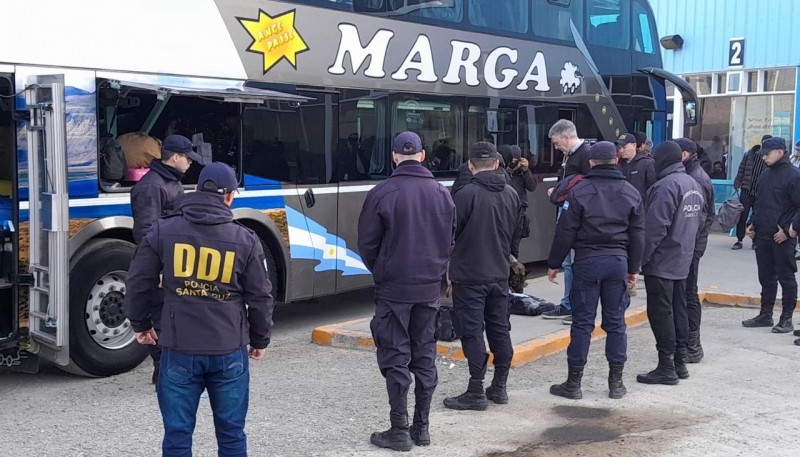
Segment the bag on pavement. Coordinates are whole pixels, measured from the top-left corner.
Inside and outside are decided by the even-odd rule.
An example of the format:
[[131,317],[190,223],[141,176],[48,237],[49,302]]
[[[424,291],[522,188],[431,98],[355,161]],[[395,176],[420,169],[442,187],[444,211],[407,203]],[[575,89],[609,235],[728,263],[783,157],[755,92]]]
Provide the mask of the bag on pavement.
[[511,293],[509,296],[509,312],[513,314],[531,316],[538,316],[545,312],[554,310],[556,305],[541,298],[519,293]]
[[737,225],[739,219],[741,214],[744,210],[744,208],[737,195],[726,200],[722,205],[717,216],[717,220],[724,231],[728,231]]

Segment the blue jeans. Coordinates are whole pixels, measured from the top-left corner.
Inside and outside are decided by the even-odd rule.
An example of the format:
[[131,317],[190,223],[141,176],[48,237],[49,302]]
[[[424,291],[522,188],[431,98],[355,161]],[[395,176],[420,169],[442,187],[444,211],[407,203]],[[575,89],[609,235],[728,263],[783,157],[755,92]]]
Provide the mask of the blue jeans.
[[570,294],[573,282],[573,266],[575,251],[571,249],[561,266],[564,270],[565,292],[564,296],[562,299],[560,305],[567,310],[571,310],[572,306],[570,300]]
[[165,431],[162,446],[163,457],[180,457],[192,455],[192,436],[196,422],[196,415],[201,394],[207,390],[214,421],[219,456],[247,456],[247,449],[244,429],[249,397],[249,364],[247,346],[224,355],[194,355],[182,353],[169,348],[163,348],[157,394]]

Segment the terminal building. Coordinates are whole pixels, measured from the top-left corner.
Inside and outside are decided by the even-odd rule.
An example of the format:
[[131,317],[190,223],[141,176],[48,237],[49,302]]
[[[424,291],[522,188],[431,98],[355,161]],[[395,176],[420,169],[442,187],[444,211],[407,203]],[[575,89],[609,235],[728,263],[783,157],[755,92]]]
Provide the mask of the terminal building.
[[[650,0],[655,16],[660,39],[664,69],[681,76],[694,88],[698,96],[697,112],[699,116],[697,125],[689,127],[683,133],[682,122],[686,117],[680,108],[673,113],[672,126],[667,132],[674,137],[689,135],[704,149],[712,162],[720,162],[724,171],[718,178],[729,180],[728,194],[743,154],[759,141],[764,134],[786,138],[791,154],[793,145],[800,140],[800,104],[796,93],[800,82],[800,15],[800,0],[772,0],[768,2],[755,2],[748,0],[703,1],[687,0]],[[681,95],[668,86],[669,98],[677,102]],[[677,108],[683,103],[673,103]],[[718,187],[726,183],[718,181]]]

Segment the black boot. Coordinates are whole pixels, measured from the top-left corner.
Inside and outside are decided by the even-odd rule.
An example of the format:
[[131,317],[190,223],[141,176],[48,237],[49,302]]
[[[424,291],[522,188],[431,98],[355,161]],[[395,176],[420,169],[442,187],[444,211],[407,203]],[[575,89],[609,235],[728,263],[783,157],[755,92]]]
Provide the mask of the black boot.
[[478,380],[470,379],[467,391],[459,396],[444,398],[444,406],[450,409],[461,410],[471,410],[482,411],[488,408],[488,401],[483,388],[483,380]]
[[411,438],[417,446],[426,446],[430,445],[429,428],[429,410],[415,410],[413,421],[413,423],[409,430]]
[[492,382],[485,392],[488,399],[498,404],[508,404],[508,397],[506,389],[506,384],[508,375],[508,371],[495,369],[495,374]]
[[646,374],[637,375],[637,381],[641,383],[652,384],[677,385],[679,381],[678,375],[677,375],[672,354],[667,354],[659,353],[659,361],[656,369]]
[[788,333],[793,332],[794,328],[791,317],[786,317],[782,316],[779,320],[778,324],[773,327],[772,330],[773,333]]
[[674,357],[674,361],[675,371],[679,379],[689,379],[690,375],[687,367],[685,361],[687,350],[686,348],[680,348],[675,351]]
[[742,321],[742,325],[749,328],[762,327],[773,327],[774,323],[771,313],[767,313],[763,309],[762,312],[754,318]]
[[609,398],[616,399],[621,399],[627,392],[626,388],[623,383],[623,376],[624,364],[613,364],[609,363],[609,374],[608,378],[609,392]]
[[408,418],[407,413],[390,413],[391,428],[383,432],[376,432],[372,434],[370,439],[371,443],[379,447],[391,449],[398,451],[410,451],[412,447],[412,442],[409,431]]
[[686,363],[699,363],[703,359],[704,355],[703,349],[700,340],[700,333],[699,328],[698,330],[689,332],[687,354],[683,361]]
[[550,392],[553,395],[559,396],[571,399],[581,399],[582,397],[581,383],[584,367],[571,365],[568,368],[568,377],[566,382],[556,385],[551,385]]

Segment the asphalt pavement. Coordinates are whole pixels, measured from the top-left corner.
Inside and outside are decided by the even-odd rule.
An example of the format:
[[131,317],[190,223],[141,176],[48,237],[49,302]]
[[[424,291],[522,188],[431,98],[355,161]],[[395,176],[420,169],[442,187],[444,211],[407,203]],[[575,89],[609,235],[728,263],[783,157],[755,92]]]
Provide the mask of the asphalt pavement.
[[[413,449],[410,455],[431,456],[642,456],[790,456],[797,455],[800,399],[794,386],[800,366],[800,348],[792,344],[793,336],[772,334],[768,329],[744,329],[739,322],[755,314],[753,309],[710,307],[704,308],[703,339],[706,356],[702,363],[689,366],[691,377],[676,386],[648,386],[635,383],[635,374],[651,370],[656,364],[655,341],[647,323],[629,330],[629,359],[624,376],[629,393],[623,400],[607,399],[607,368],[603,353],[604,339],[593,343],[584,379],[584,400],[572,401],[549,395],[548,385],[564,381],[567,363],[563,352],[512,370],[509,381],[509,405],[493,405],[485,412],[457,412],[443,408],[442,398],[463,392],[468,376],[467,363],[438,359],[440,381],[431,415],[431,447]],[[277,310],[275,336],[264,361],[251,363],[251,399],[247,429],[251,456],[387,456],[395,453],[374,448],[369,442],[371,432],[388,428],[388,405],[383,381],[377,369],[374,353],[314,345],[310,339],[312,328],[370,315],[373,305],[369,290],[321,300],[291,305]],[[0,373],[0,456],[159,456],[162,427],[153,387],[149,382],[151,365],[147,362],[127,374],[101,379],[79,378],[51,369],[35,375]],[[731,238],[716,234],[712,239],[708,259],[701,262],[701,287],[722,292],[757,294],[754,258],[747,242],[743,251],[730,251]],[[201,401],[193,450],[196,456],[216,456],[212,419],[207,399]]]

